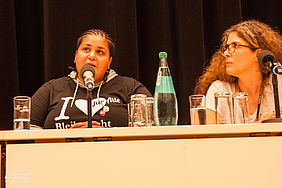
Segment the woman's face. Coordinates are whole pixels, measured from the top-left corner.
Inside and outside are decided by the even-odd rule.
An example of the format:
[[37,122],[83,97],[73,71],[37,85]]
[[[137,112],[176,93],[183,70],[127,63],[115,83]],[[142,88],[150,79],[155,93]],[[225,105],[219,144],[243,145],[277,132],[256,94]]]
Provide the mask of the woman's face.
[[[238,36],[236,32],[232,32],[229,36],[227,42],[226,41],[227,46],[231,44],[235,44],[235,49],[233,48],[232,50],[233,45],[230,46],[229,49],[225,50],[224,54],[226,66],[226,70],[227,74],[233,76],[238,77],[246,75],[250,75],[249,73],[253,71],[260,71],[259,64],[257,58],[258,51],[253,51],[248,47],[245,46],[250,46],[248,43]],[[246,45],[244,46],[238,46],[239,45]],[[236,46],[237,43],[237,47]]]
[[80,76],[80,71],[82,67],[86,64],[88,64],[93,65],[93,66],[95,70],[95,83],[102,81],[104,77],[106,70],[110,68],[111,60],[112,62],[112,57],[110,57],[110,53],[108,45],[105,38],[99,35],[87,35],[87,36],[83,38],[79,47],[76,51],[75,56],[74,63],[76,64],[76,68],[78,72],[78,77],[82,82],[83,80]]

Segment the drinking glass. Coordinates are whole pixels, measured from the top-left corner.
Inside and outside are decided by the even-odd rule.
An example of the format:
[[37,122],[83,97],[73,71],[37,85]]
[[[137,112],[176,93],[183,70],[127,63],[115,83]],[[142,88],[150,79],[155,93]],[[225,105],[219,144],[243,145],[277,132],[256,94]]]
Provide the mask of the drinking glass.
[[205,125],[206,123],[206,103],[205,96],[203,95],[190,95],[189,97],[190,109],[190,113],[191,125]]
[[134,127],[141,127],[146,125],[146,97],[148,97],[144,94],[135,94],[131,96],[130,109],[132,125]]
[[27,96],[17,96],[13,98],[14,108],[14,121],[13,126],[14,130],[21,130],[30,129],[30,114],[31,98]]
[[154,104],[154,98],[152,97],[146,97],[146,126],[153,126],[154,124],[153,108]]
[[248,98],[248,94],[243,92],[237,92],[239,93],[234,93],[232,97],[233,103],[233,111],[234,123],[236,124],[249,123],[249,113]]
[[233,123],[232,98],[232,94],[228,92],[218,92],[213,96],[215,96],[215,100],[216,118],[216,123],[219,124],[231,124]]
[[127,104],[128,112],[128,127],[132,127],[133,126],[132,123],[132,116],[131,107],[131,103],[129,103]]

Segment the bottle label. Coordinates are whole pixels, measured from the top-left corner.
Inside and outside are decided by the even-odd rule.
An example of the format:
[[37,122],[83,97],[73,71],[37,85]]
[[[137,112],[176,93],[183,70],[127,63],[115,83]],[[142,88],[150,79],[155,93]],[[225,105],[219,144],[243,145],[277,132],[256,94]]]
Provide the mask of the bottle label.
[[174,87],[173,86],[172,77],[170,76],[163,76],[159,75],[159,72],[158,74],[157,82],[156,84],[155,93],[175,93]]

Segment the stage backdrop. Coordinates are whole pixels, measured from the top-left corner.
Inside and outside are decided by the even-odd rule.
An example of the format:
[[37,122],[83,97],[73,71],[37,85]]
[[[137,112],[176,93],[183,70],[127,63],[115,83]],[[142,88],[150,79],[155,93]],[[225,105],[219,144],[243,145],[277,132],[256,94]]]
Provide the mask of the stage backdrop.
[[281,1],[251,0],[246,1],[236,0],[216,0],[212,1],[204,0],[107,0],[103,1],[93,0],[0,0],[0,30],[1,84],[1,122],[0,129],[12,129],[12,98],[17,95],[26,95],[31,96],[45,81],[63,76],[69,73],[68,66],[73,65],[76,39],[84,31],[93,28],[103,29],[111,35],[117,47],[117,52],[111,67],[116,70],[118,74],[135,78],[144,84],[153,95],[158,65],[158,52],[165,50],[168,54],[168,60],[177,96],[179,107],[179,124],[190,124],[189,113],[188,97],[192,92],[196,81],[209,61],[214,51],[218,48],[222,32],[231,25],[235,24],[242,20],[251,19],[257,19],[275,27],[282,29],[281,19],[282,15]]

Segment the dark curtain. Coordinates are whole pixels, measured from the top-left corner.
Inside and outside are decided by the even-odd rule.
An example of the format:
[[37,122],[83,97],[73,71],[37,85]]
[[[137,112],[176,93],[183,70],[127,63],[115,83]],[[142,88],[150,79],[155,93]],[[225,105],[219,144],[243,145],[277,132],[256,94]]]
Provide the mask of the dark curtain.
[[12,129],[13,108],[12,103],[13,97],[17,95],[26,95],[31,96],[45,81],[63,76],[69,73],[68,66],[73,66],[76,39],[84,31],[93,28],[103,29],[111,35],[117,47],[116,55],[111,67],[116,70],[118,74],[135,78],[144,84],[153,95],[158,65],[158,52],[165,50],[168,54],[168,60],[179,104],[179,124],[190,124],[188,97],[192,93],[197,79],[202,73],[204,68],[208,63],[212,55],[219,45],[221,35],[226,28],[242,20],[251,19],[257,19],[277,28],[282,28],[282,4],[280,0],[267,1],[263,0],[231,0],[227,1],[221,0],[109,0],[102,1],[91,0],[0,0],[0,37],[1,45],[0,50],[2,66],[1,70],[1,81],[2,87],[1,96],[1,124],[0,129]]

